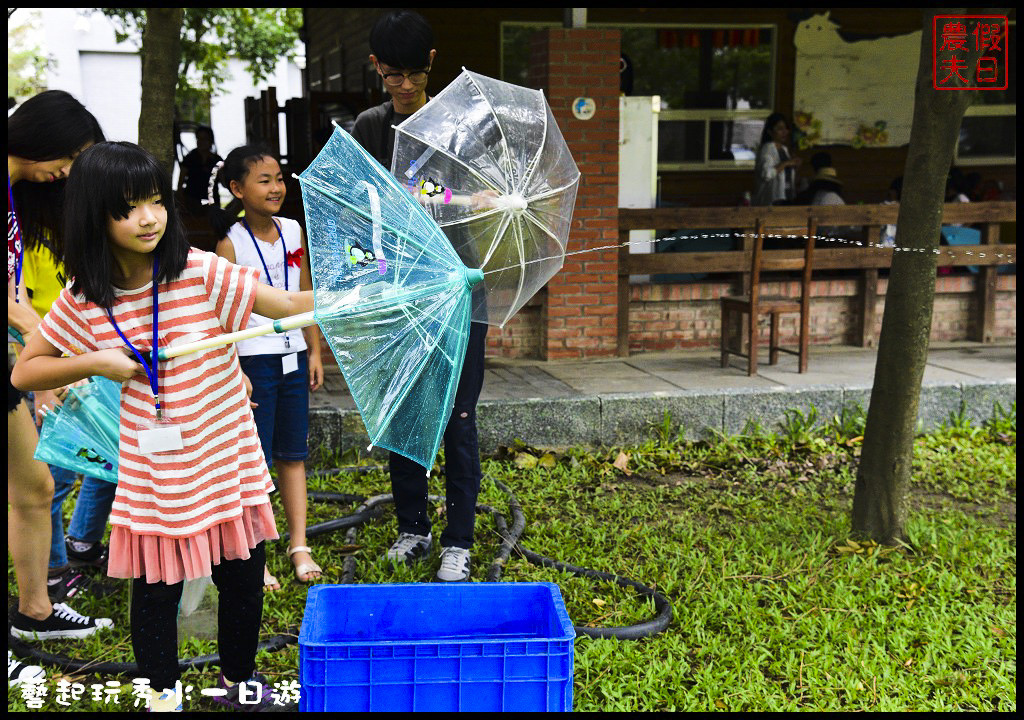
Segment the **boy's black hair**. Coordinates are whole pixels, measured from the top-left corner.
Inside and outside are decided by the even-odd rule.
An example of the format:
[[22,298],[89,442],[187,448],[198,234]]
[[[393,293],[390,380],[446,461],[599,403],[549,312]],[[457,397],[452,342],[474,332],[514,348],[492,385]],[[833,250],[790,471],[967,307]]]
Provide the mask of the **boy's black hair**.
[[419,13],[409,10],[394,10],[383,15],[376,21],[369,35],[369,43],[371,51],[376,57],[378,61],[396,69],[422,69],[430,65],[430,52],[434,47],[433,33],[429,24]]
[[[38,162],[71,156],[88,144],[102,142],[105,138],[97,120],[79,101],[64,91],[52,90],[39,93],[20,104],[8,120],[8,154],[20,159]],[[23,181],[15,184],[12,190],[20,227],[26,249],[41,244],[50,248],[59,257],[62,226],[61,211],[65,179],[47,183]]]
[[[217,174],[220,184],[230,190],[230,183],[234,181],[242,184],[252,168],[253,164],[266,157],[277,159],[264,145],[243,145],[232,150],[224,160]],[[237,221],[242,208],[242,202],[237,198],[233,197],[225,208],[213,208],[209,214],[209,221],[216,237],[221,238],[225,237],[230,229]]]
[[159,163],[150,153],[135,144],[124,142],[102,142],[87,148],[75,161],[66,188],[64,220],[66,229],[64,240],[63,259],[65,272],[71,280],[71,291],[104,308],[111,308],[115,299],[112,276],[114,261],[108,236],[108,220],[126,218],[131,212],[130,202],[160,196],[167,211],[167,225],[155,252],[159,262],[158,282],[166,282],[177,278],[185,268],[190,247],[175,208],[171,180]]

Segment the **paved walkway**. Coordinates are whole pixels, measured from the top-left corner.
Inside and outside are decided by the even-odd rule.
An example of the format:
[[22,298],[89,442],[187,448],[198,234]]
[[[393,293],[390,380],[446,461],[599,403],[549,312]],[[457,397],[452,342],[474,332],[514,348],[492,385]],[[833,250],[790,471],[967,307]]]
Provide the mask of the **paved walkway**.
[[[517,439],[534,446],[553,447],[640,442],[650,437],[652,424],[660,422],[666,410],[692,439],[705,435],[712,429],[726,433],[741,431],[749,419],[773,428],[791,407],[807,413],[812,406],[826,419],[845,407],[868,406],[876,358],[876,350],[841,346],[811,348],[808,373],[798,374],[796,356],[782,355],[777,366],[760,365],[758,376],[747,377],[743,358],[734,358],[729,368],[721,369],[717,351],[650,353],[623,358],[544,362],[488,358],[478,416],[481,450],[487,454]],[[996,401],[1006,410],[1016,399],[1016,343],[1012,341],[995,345],[967,342],[934,344],[930,349],[918,415],[924,427],[933,427],[963,406],[973,419],[988,418]],[[326,443],[333,447],[367,446],[368,440],[342,375],[336,369],[328,374],[325,389],[311,395],[311,443]]]

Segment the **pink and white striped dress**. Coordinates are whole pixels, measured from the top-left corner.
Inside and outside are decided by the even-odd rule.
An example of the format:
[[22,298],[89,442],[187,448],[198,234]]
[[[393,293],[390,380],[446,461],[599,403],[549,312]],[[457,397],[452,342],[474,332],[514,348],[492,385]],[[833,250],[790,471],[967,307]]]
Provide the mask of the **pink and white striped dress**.
[[[146,578],[148,582],[174,583],[211,574],[211,566],[221,561],[249,557],[249,550],[261,541],[278,537],[269,497],[274,488],[263,455],[234,346],[228,346],[160,362],[158,372],[161,403],[168,421],[180,426],[184,449],[172,452],[145,454],[139,451],[138,432],[155,418],[154,399],[146,374],[137,375],[122,387],[118,486],[111,514],[109,576],[123,578]],[[159,288],[159,346],[177,345],[245,328],[253,306],[258,277],[256,269],[237,266],[213,254],[192,249],[182,275]],[[124,346],[104,309],[64,289],[39,328],[54,347],[69,355]],[[112,313],[122,332],[140,352],[152,349],[152,285],[133,290],[117,291]]]

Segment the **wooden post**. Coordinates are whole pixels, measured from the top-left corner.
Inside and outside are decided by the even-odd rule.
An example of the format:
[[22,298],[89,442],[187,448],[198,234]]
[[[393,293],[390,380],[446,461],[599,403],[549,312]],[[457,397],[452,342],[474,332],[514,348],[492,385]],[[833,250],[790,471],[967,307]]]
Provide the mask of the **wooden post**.
[[859,297],[861,324],[859,334],[859,342],[861,347],[869,348],[875,347],[876,341],[874,329],[876,323],[879,273],[877,268],[869,268],[861,272],[859,292]]
[[[976,321],[973,333],[975,340],[985,343],[993,342],[995,334],[995,313],[997,280],[999,267],[992,265],[984,265],[979,267],[975,293],[977,301]],[[1000,234],[1000,223],[988,223],[985,227],[984,236],[982,240],[983,246],[999,244]]]
[[628,244],[630,230],[619,230],[619,250],[617,284],[617,354],[621,357],[628,357],[630,353],[629,338],[629,306],[630,294],[629,271],[629,260],[630,250]]

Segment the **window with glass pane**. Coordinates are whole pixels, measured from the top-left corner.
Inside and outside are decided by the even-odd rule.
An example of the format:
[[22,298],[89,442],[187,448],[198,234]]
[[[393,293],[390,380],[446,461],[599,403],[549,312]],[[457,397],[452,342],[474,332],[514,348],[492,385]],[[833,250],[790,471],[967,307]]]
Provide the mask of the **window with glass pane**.
[[1007,52],[1008,89],[1002,90],[984,90],[977,92],[975,101],[967,110],[962,121],[955,162],[969,164],[983,164],[987,162],[1015,162],[1016,148],[1016,24],[1011,22],[1008,29]]
[[[640,96],[659,95],[662,101],[662,111],[659,122],[659,162],[668,166],[695,167],[712,165],[724,167],[752,167],[764,119],[773,109],[774,72],[773,63],[775,31],[771,26],[743,27],[627,26],[615,25],[621,32],[621,52],[629,62],[632,78],[631,87],[622,88],[629,95]],[[531,36],[539,29],[553,25],[503,23],[502,28],[502,58],[503,80],[519,84],[527,83]]]
[[968,116],[963,118],[960,132],[957,159],[1015,157],[1016,125],[1016,116]]
[[773,84],[772,74],[772,50],[773,30],[769,28],[673,28],[627,27],[622,29],[621,40],[622,53],[631,60],[634,76],[633,95],[661,95],[664,109],[771,109]]
[[703,162],[705,147],[704,133],[706,124],[702,121],[661,121],[658,126],[658,163],[668,163]]

